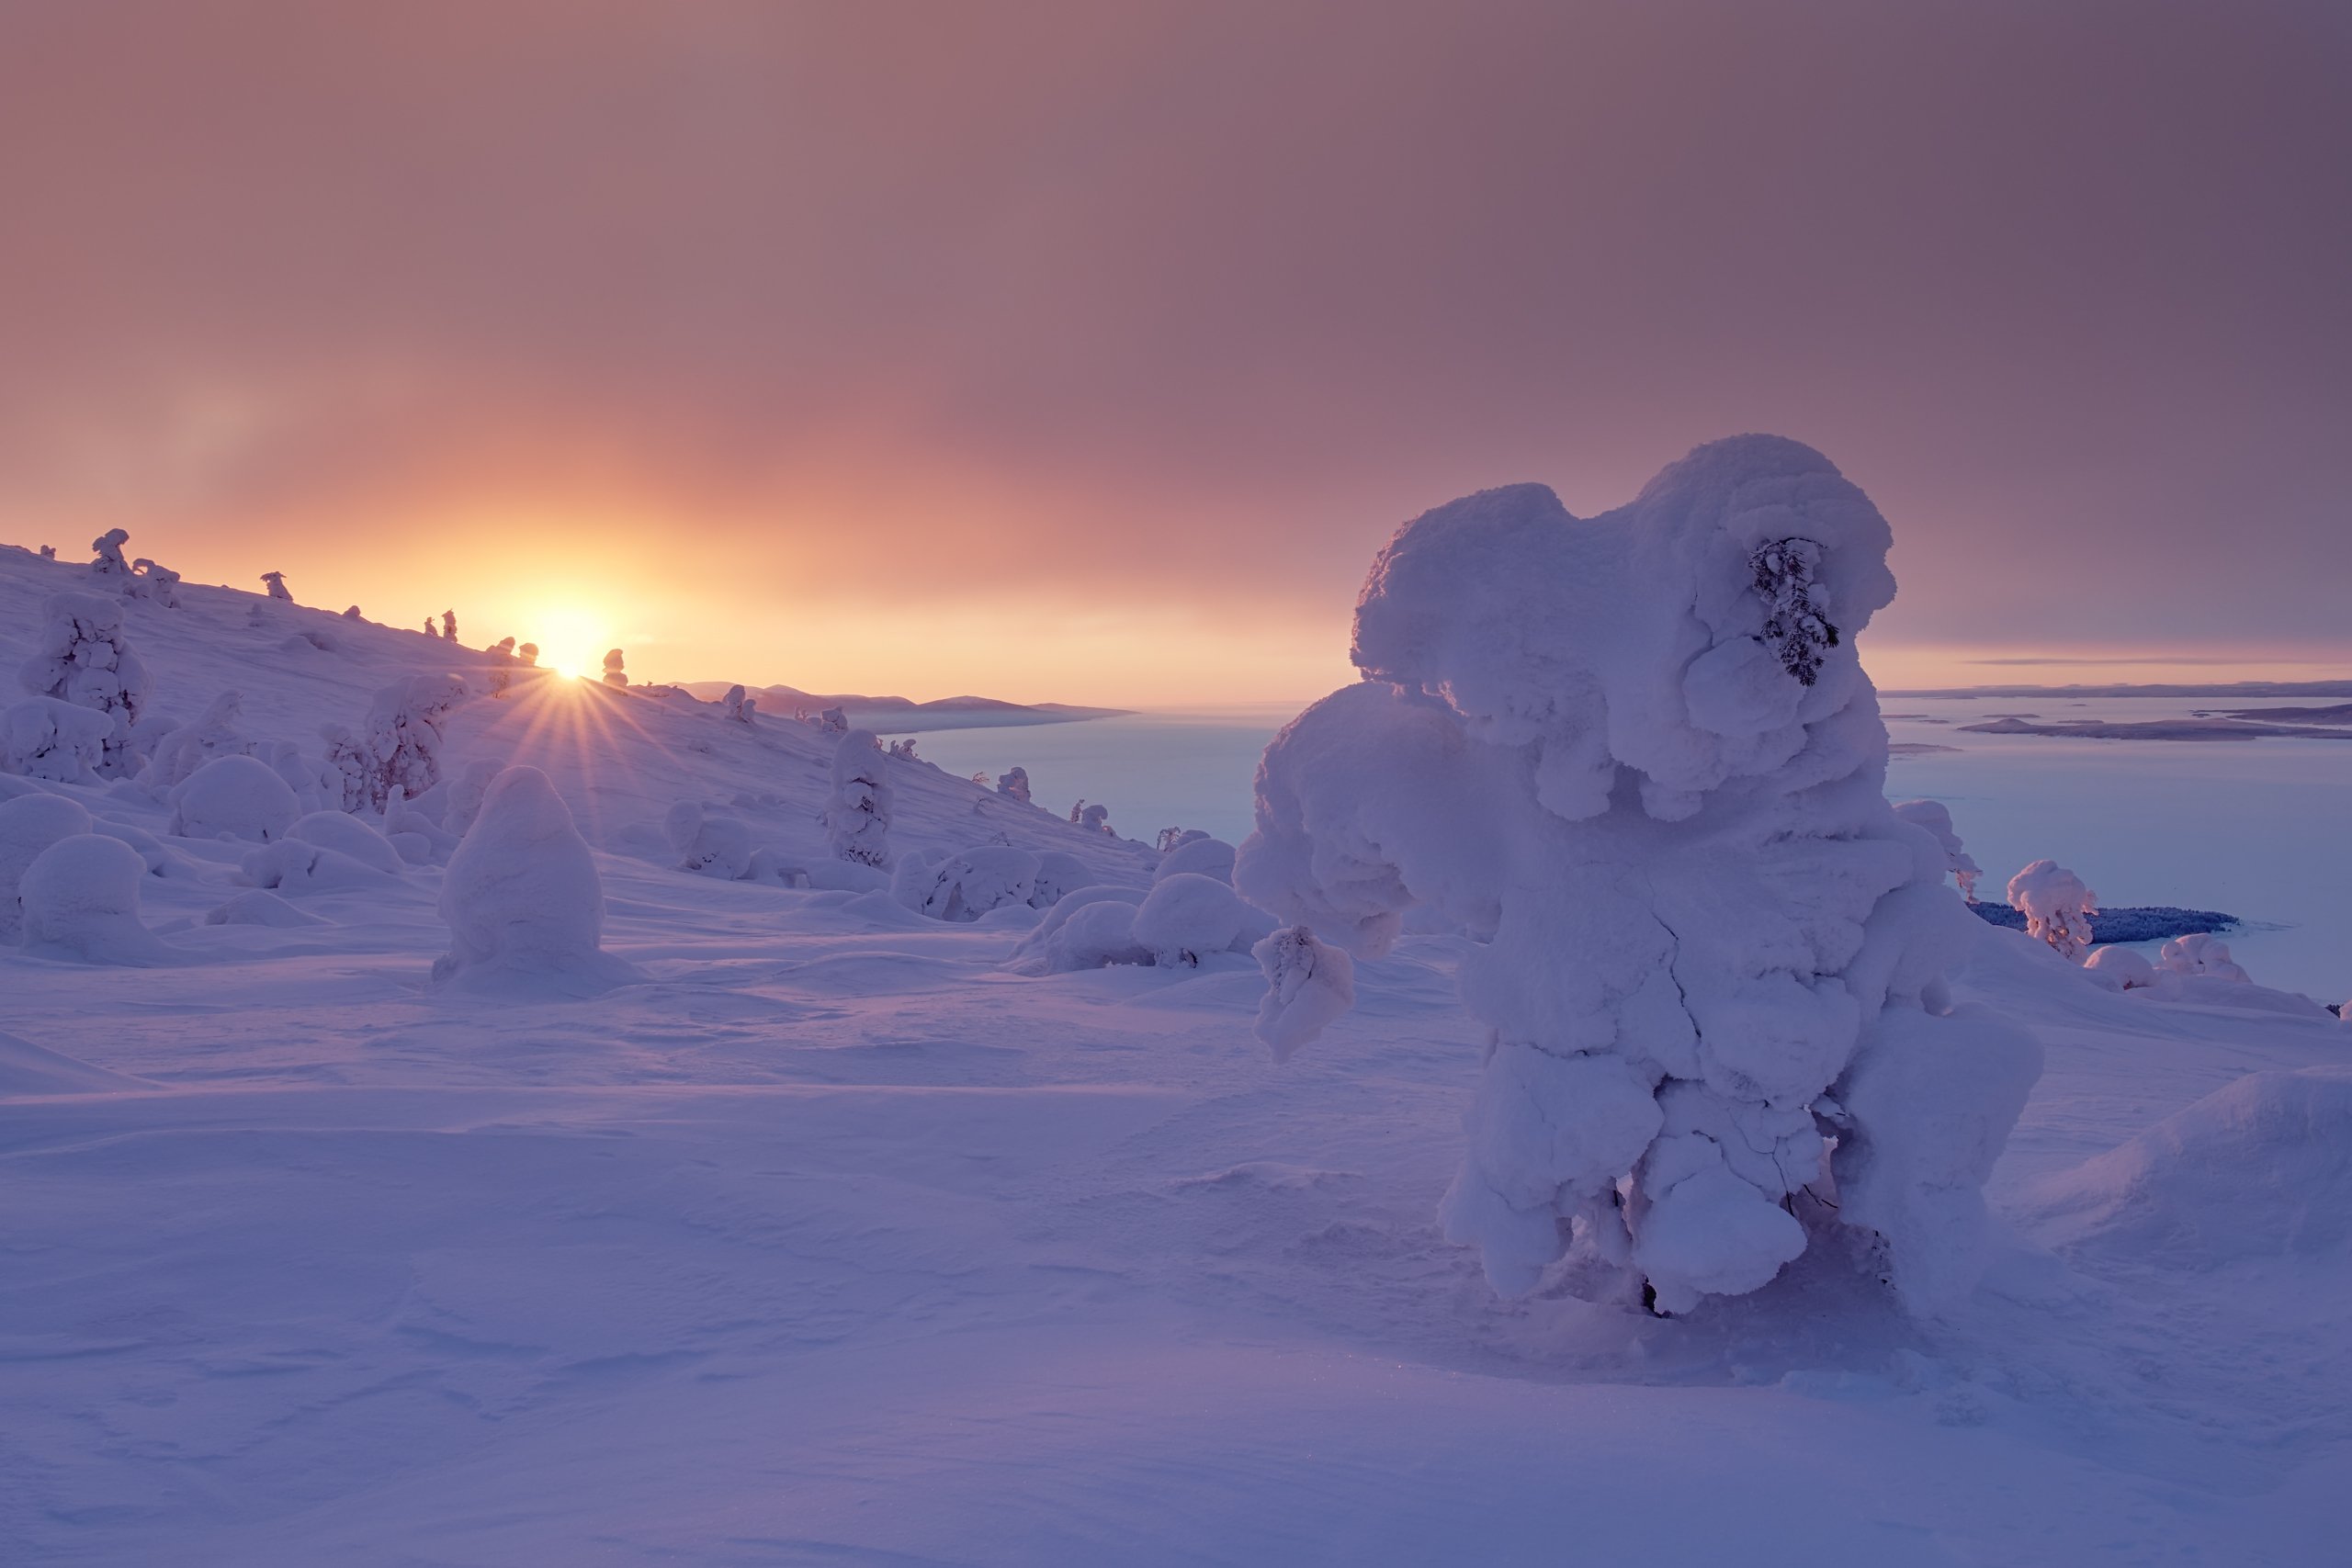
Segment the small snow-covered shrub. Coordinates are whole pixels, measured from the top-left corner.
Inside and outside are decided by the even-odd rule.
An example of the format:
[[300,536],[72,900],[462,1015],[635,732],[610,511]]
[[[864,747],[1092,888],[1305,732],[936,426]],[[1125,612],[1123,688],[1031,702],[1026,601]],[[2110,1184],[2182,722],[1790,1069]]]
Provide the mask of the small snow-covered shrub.
[[231,689],[217,694],[196,721],[166,730],[154,743],[150,761],[140,781],[151,790],[167,790],[184,781],[207,762],[219,757],[249,755],[254,749],[254,742],[242,732],[242,694]]
[[1345,951],[1318,941],[1306,926],[1290,926],[1276,930],[1251,948],[1267,979],[1267,991],[1261,999],[1254,1032],[1281,1063],[1354,1005],[1353,964]]
[[979,846],[946,857],[928,868],[927,878],[911,907],[934,919],[967,923],[996,908],[1030,903],[1039,865],[1039,856],[1005,846]]
[[2140,953],[2129,947],[2109,946],[2093,950],[2085,961],[2086,969],[2114,989],[2143,988],[2154,985],[2158,975],[2157,967]]
[[835,748],[831,770],[831,792],[823,816],[834,853],[842,860],[879,867],[889,863],[888,838],[892,808],[892,791],[888,780],[888,763],[876,736],[865,730],[843,731]]
[[1403,526],[1372,568],[1357,611],[1351,656],[1365,678],[1307,709],[1272,741],[1257,774],[1257,830],[1241,848],[1234,879],[1243,896],[1363,960],[1385,952],[1409,912],[1424,910],[1473,938],[1462,994],[1489,1038],[1462,1167],[1441,1211],[1446,1235],[1478,1247],[1494,1286],[1522,1294],[1565,1258],[1563,1289],[1675,1312],[1764,1285],[1821,1230],[1857,1224],[1909,1305],[1931,1312],[1967,1292],[1985,1226],[1979,1183],[2040,1067],[2031,1038],[1953,1005],[1943,974],[1973,940],[1965,907],[1941,890],[1946,857],[1883,799],[1887,739],[1852,641],[1893,595],[1885,520],[1819,453],[1772,436],[1746,436],[1702,446],[1605,517],[1577,520],[1542,485],[1515,485],[1455,501]]
[[371,701],[362,743],[367,760],[368,803],[381,811],[396,789],[413,800],[439,782],[444,742],[441,723],[465,694],[462,682],[449,675],[423,675],[407,678],[380,689]]
[[1108,808],[1099,804],[1090,804],[1081,798],[1072,806],[1068,820],[1072,824],[1081,826],[1085,830],[1110,835],[1113,831],[1108,823]]
[[131,575],[132,568],[125,557],[123,547],[130,536],[128,531],[119,527],[106,532],[92,542],[95,558],[89,566],[94,576],[126,578]]
[[108,746],[118,732],[114,718],[104,713],[50,697],[34,697],[0,710],[0,758],[8,772],[65,783],[82,783],[96,778],[106,762]]
[[1948,807],[1939,801],[1917,799],[1895,804],[1894,810],[1899,818],[1928,832],[1937,840],[1963,898],[1973,901],[1976,883],[1983,870],[1968,854],[1955,829]]
[[171,834],[199,839],[236,839],[268,842],[284,838],[300,815],[300,805],[291,789],[268,765],[248,755],[215,757],[170,791]]
[[136,771],[131,731],[148,702],[149,680],[144,664],[130,649],[123,634],[121,601],[99,595],[68,592],[52,594],[44,601],[32,656],[20,667],[20,684],[31,695],[54,699],[106,715],[109,725],[95,771],[106,777],[125,776]]
[[301,817],[288,829],[287,839],[334,851],[366,867],[386,874],[400,875],[406,870],[402,860],[387,839],[359,818],[336,810],[320,810]]
[[1160,830],[1155,841],[1155,849],[1164,856],[1190,843],[1212,837],[1205,830],[1170,827]]
[[1181,874],[1204,874],[1229,885],[1232,881],[1237,851],[1232,845],[1203,834],[1180,842],[1164,855],[1155,872],[1155,880]]
[[845,710],[839,706],[832,706],[822,710],[816,717],[815,726],[821,734],[844,735],[851,731]]
[[94,824],[88,812],[76,801],[46,793],[37,793],[0,801],[0,942],[13,942],[20,939],[22,929],[19,887],[23,874],[39,854],[59,840],[92,833]]
[[1029,900],[1032,907],[1043,909],[1054,907],[1069,893],[1096,882],[1095,874],[1080,859],[1066,852],[1047,851],[1039,855]]
[[751,871],[754,851],[749,828],[731,818],[709,816],[696,801],[681,800],[672,807],[665,819],[665,830],[672,848],[680,853],[679,869],[724,880],[741,879]]
[[1024,767],[1015,766],[996,779],[996,792],[1022,804],[1030,804],[1032,799],[1029,777]]
[[2235,982],[2251,983],[2248,972],[2232,961],[2229,947],[2211,933],[2193,933],[2164,942],[2154,967],[2165,973],[2183,976],[2207,976]]
[[266,595],[270,600],[291,603],[292,595],[286,586],[283,572],[273,570],[262,574],[260,579],[266,585]]
[[17,887],[22,909],[22,941],[28,952],[99,964],[139,964],[159,962],[166,953],[162,942],[140,920],[140,893],[145,867],[136,852],[119,840],[104,835],[85,834],[61,839],[41,851],[26,869]]
[[448,863],[438,907],[451,931],[451,951],[433,965],[435,981],[524,979],[571,991],[601,988],[633,976],[631,967],[600,950],[605,905],[594,855],[545,774],[533,767],[512,767],[502,772],[486,791],[478,817]]
[[343,725],[330,723],[322,727],[321,733],[326,748],[320,776],[324,803],[332,809],[356,813],[370,807],[373,763],[362,739]]
[[2007,890],[2009,905],[2026,916],[2028,934],[2048,943],[2059,955],[2076,963],[2092,940],[2091,918],[2097,914],[2095,896],[2075,874],[2045,858],[2030,863],[2010,879]]
[[1197,967],[1204,956],[1246,950],[1266,933],[1267,923],[1239,899],[1228,884],[1206,874],[1181,872],[1158,878],[1134,916],[1132,930],[1136,942],[1151,951],[1153,963],[1161,967]]

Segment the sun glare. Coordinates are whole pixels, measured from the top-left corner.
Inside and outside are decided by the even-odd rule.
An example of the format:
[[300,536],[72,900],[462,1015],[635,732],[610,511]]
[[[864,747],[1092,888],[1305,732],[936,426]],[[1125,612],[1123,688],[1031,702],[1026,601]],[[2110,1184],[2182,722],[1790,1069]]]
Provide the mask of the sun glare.
[[542,648],[540,662],[566,679],[580,679],[586,671],[601,670],[605,652],[617,642],[612,621],[599,612],[577,604],[544,606],[529,617],[535,629],[531,638]]

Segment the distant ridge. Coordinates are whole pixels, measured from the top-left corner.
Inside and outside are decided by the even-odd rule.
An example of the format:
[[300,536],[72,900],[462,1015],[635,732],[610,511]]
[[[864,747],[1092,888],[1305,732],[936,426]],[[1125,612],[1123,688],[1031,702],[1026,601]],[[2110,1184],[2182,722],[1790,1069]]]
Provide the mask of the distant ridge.
[[[977,695],[959,695],[919,703],[902,696],[813,693],[783,684],[747,689],[765,713],[786,717],[800,710],[814,714],[837,706],[861,727],[886,732],[1073,722],[1124,716],[1133,710],[1047,703],[1026,705]],[[724,695],[733,682],[699,681],[681,683],[685,690],[707,701]]]
[[1880,696],[1892,698],[2023,697],[2076,697],[2246,698],[2290,696],[2352,698],[2352,679],[2300,682],[2252,682],[2204,684],[2159,684],[2041,685],[2019,684],[1883,690]]

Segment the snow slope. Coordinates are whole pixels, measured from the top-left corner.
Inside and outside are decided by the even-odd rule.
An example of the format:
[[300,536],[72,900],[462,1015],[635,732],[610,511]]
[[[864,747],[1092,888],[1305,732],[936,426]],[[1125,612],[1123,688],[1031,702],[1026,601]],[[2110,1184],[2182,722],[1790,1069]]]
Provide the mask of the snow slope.
[[[2228,1202],[2226,1157],[2149,1181],[2153,1127],[2247,1076],[2343,1064],[2352,1033],[2331,1018],[2101,990],[2019,935],[1984,926],[1959,987],[2035,1032],[2049,1066],[1992,1184],[2002,1246],[1985,1286],[1948,1321],[1917,1324],[1835,1258],[1811,1257],[1764,1291],[1662,1322],[1549,1293],[1502,1304],[1435,1224],[1477,1071],[1477,1042],[1453,995],[1456,940],[1417,936],[1356,970],[1357,1008],[1284,1067],[1250,1036],[1262,982],[1249,959],[1030,977],[1001,967],[1034,912],[942,924],[873,895],[719,881],[677,870],[662,819],[681,797],[741,818],[763,845],[821,857],[831,742],[786,723],[730,724],[712,705],[538,679],[455,710],[450,757],[543,769],[598,854],[606,950],[645,976],[595,998],[515,1000],[436,989],[438,866],[285,899],[322,924],[213,924],[245,845],[164,839],[192,874],[145,877],[142,916],[171,952],[160,967],[104,967],[0,953],[0,1559],[43,1563],[1555,1562],[2309,1564],[2338,1560],[2352,1460],[2352,1261],[2340,1242],[2201,1256],[2135,1247],[2151,1191]],[[249,732],[318,753],[322,722],[356,723],[376,688],[483,656],[340,617],[186,584],[179,611],[127,604],[126,626],[168,712],[241,688]],[[895,773],[894,845],[954,852],[992,840],[1080,853],[1108,880],[1143,886],[1152,856],[913,763]],[[0,551],[0,657],[22,654],[40,597],[81,572]],[[167,808],[103,786],[47,785],[116,825],[164,835]]]

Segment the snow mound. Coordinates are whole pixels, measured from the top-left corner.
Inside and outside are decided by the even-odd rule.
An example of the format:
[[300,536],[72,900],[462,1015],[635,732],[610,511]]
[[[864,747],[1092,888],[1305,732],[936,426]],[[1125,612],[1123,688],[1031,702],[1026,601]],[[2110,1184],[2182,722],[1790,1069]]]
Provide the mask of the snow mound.
[[287,838],[332,851],[372,870],[390,875],[402,874],[406,866],[396,850],[384,836],[356,817],[338,811],[316,811],[300,818],[288,831]]
[[2289,1256],[2344,1258],[2352,1255],[2352,1066],[2251,1073],[2047,1183],[2041,1192],[2042,1212],[2060,1242],[2182,1267],[2207,1268],[2251,1258]]
[[1188,874],[1204,874],[1228,884],[1232,882],[1237,852],[1232,844],[1204,836],[1180,844],[1162,858],[1155,873],[1155,880]]
[[1948,807],[1938,800],[1916,799],[1895,804],[1894,810],[1899,818],[1928,832],[1937,841],[1963,898],[1973,902],[1976,883],[1983,870],[1966,852],[1956,831]]
[[254,888],[239,894],[204,914],[203,923],[215,926],[243,925],[279,929],[289,929],[325,925],[329,922],[299,908],[273,892]]
[[446,870],[438,908],[452,934],[451,951],[433,965],[435,980],[496,985],[514,979],[573,995],[600,990],[638,977],[632,966],[600,951],[605,904],[594,855],[544,773],[525,765],[503,770],[487,789],[478,815]]
[[1182,872],[1159,876],[1133,916],[1132,933],[1136,942],[1152,952],[1154,964],[1161,967],[1198,967],[1204,958],[1227,952],[1247,952],[1272,931],[1272,921],[1242,901],[1227,882],[1205,874]]
[[207,761],[170,792],[170,833],[189,838],[245,840],[267,843],[283,839],[300,816],[300,807],[291,788],[268,764],[248,755],[228,755]]
[[99,964],[146,964],[160,962],[167,955],[164,946],[140,919],[140,892],[146,867],[137,852],[117,838],[85,833],[58,840],[37,854],[19,883],[24,947],[36,954]]
[[2164,942],[2154,967],[2169,974],[2184,976],[2205,976],[2240,983],[2250,983],[2250,975],[2232,960],[2228,945],[2209,933],[2194,933]]
[[40,792],[0,802],[0,942],[16,942],[22,935],[22,908],[18,893],[23,874],[41,852],[62,840],[93,833],[93,818],[76,800]]

